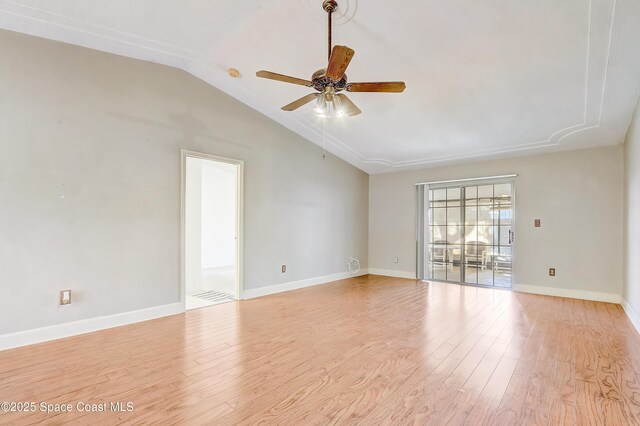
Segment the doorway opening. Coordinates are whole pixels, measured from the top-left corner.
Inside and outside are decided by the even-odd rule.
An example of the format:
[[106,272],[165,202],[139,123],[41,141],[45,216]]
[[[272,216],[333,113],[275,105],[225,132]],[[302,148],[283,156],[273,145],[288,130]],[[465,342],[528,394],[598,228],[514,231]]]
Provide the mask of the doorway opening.
[[186,151],[182,151],[182,213],[183,217],[182,238],[183,249],[182,270],[183,283],[182,292],[182,302],[186,310],[205,307],[240,299],[242,283],[241,267],[242,192],[243,161]]
[[514,184],[512,180],[494,179],[476,180],[426,184],[418,186],[419,212],[419,278],[464,284],[508,288],[512,286],[514,227]]

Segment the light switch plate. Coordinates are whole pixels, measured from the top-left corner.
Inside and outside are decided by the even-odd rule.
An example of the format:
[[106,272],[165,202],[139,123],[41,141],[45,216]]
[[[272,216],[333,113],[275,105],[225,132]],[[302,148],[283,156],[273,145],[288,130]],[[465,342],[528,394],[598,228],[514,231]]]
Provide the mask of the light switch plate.
[[71,303],[71,290],[64,290],[60,291],[60,305],[67,305]]

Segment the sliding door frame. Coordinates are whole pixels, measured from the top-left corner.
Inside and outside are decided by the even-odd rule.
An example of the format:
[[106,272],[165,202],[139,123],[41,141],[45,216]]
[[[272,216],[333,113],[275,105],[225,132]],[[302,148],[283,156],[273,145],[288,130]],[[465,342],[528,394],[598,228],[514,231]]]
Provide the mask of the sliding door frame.
[[[425,281],[427,280],[489,288],[513,289],[514,283],[514,266],[516,259],[516,235],[515,231],[516,217],[516,174],[498,176],[427,182],[415,183],[417,204],[416,215],[416,251],[417,279]],[[465,188],[471,186],[498,185],[501,184],[511,184],[511,229],[512,233],[511,250],[511,287],[498,287],[491,285],[464,282],[464,249],[466,245],[465,232],[465,210],[462,199],[465,193]],[[461,236],[463,240],[460,263],[460,281],[434,280],[426,270],[427,258],[427,241],[430,241],[430,226],[427,222],[428,215],[429,191],[433,189],[447,189],[450,188],[461,188]]]

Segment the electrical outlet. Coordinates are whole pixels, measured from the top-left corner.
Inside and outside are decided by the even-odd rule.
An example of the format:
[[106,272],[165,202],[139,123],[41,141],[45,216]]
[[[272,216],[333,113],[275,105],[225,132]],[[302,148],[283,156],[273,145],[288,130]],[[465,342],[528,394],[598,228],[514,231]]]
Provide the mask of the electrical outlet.
[[534,219],[534,227],[539,227],[537,228],[541,227],[541,219]]
[[282,273],[286,273],[286,265],[282,265],[281,267],[281,271]]
[[549,276],[555,277],[556,275],[556,269],[554,268],[549,268]]
[[60,291],[60,305],[67,305],[71,303],[71,290],[64,290]]
[[396,263],[397,265],[398,261],[398,257],[394,257],[394,263]]

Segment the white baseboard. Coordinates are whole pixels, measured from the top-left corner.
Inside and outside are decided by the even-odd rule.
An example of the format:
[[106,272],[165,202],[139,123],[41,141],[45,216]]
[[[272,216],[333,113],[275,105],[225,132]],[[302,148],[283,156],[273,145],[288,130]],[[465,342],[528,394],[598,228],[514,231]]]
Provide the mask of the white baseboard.
[[174,303],[139,310],[92,318],[12,333],[8,334],[0,335],[0,350],[8,349],[53,340],[125,325],[181,313],[183,310],[181,303]]
[[[620,294],[610,293],[594,292],[579,290],[568,289],[540,286],[514,284],[512,290],[518,292],[554,296],[605,302],[614,303],[618,304],[622,302],[622,298]],[[415,272],[370,268],[368,270],[369,274],[401,278],[416,279]]]
[[381,269],[373,268],[369,268],[369,274],[400,278],[412,279],[416,279],[416,273],[414,272],[394,270]]
[[[98,317],[12,333],[0,335],[0,351],[43,342],[92,332],[153,319],[178,314],[184,312],[184,306],[180,303],[170,304],[133,311]],[[358,274],[353,275],[347,272],[328,275],[254,289],[248,289],[243,292],[243,298],[246,299],[323,284],[339,280],[368,274],[367,269],[361,269]]]
[[640,318],[632,308],[626,300],[626,299],[622,298],[621,304],[626,314],[638,332],[639,334],[640,332]]
[[307,279],[283,283],[252,289],[244,289],[242,299],[249,299],[268,295],[318,285],[324,284],[335,281],[368,274],[367,269],[361,269],[357,274],[353,275],[347,272],[338,273],[324,276],[315,277]]
[[621,303],[621,297],[619,294],[611,293],[593,292],[580,290],[530,285],[514,284],[512,290],[519,292],[554,296],[587,300],[614,303]]
[[[0,335],[0,350],[4,350],[82,334],[182,313],[184,310],[180,302],[166,305],[82,320],[8,334]],[[415,279],[414,272],[378,269],[363,269],[355,275],[345,272],[263,287],[255,289],[248,289],[243,292],[243,298],[248,299],[327,283],[348,278],[369,274],[411,279]],[[513,290],[521,292],[623,304],[623,308],[635,327],[640,334],[640,318],[620,295],[611,293],[603,293],[529,285],[514,285]]]

